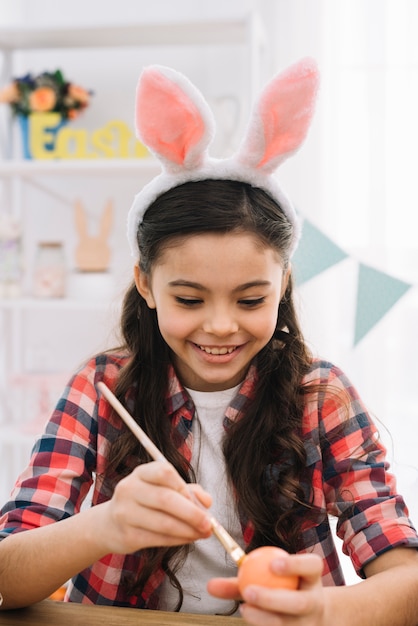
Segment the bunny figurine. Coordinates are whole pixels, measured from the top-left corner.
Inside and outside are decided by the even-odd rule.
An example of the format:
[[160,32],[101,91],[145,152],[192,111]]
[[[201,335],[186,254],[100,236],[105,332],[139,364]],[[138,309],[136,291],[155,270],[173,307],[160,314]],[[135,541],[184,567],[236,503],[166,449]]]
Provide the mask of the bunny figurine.
[[86,212],[80,200],[75,203],[75,224],[79,239],[75,254],[77,269],[81,272],[104,272],[108,270],[111,254],[110,247],[107,241],[110,234],[113,216],[113,205],[110,200],[107,204],[100,219],[99,233],[95,236],[89,234]]

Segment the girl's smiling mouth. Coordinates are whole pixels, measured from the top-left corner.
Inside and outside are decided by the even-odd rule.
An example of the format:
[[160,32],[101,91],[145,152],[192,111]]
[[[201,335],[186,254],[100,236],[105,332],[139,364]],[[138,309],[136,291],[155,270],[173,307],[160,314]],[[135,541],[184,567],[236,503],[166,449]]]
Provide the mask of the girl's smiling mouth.
[[236,350],[237,346],[230,347],[224,346],[219,347],[215,346],[204,346],[199,344],[195,344],[200,350],[212,355],[221,355],[230,354]]

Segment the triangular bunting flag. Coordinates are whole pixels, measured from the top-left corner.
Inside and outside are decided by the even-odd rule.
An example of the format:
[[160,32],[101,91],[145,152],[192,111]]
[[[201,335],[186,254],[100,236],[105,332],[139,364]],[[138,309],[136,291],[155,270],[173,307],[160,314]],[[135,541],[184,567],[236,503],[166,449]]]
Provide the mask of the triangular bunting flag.
[[357,345],[362,338],[376,325],[387,312],[412,286],[412,285],[390,276],[385,273],[372,268],[360,263],[359,267],[355,329],[354,345]]
[[296,284],[300,285],[307,281],[346,258],[348,255],[332,241],[305,218],[303,225],[301,240],[292,260],[292,265],[294,272]]

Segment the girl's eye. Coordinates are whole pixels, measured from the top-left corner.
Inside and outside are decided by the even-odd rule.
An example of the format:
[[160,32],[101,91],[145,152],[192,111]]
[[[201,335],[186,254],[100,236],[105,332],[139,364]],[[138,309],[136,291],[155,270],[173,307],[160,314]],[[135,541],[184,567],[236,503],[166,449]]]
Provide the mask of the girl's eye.
[[202,301],[198,299],[190,298],[184,298],[177,296],[175,298],[176,302],[182,305],[187,306],[195,306],[201,304]]
[[265,299],[265,297],[260,297],[262,298],[248,299],[243,299],[239,301],[239,305],[240,304],[248,308],[255,307],[264,303]]

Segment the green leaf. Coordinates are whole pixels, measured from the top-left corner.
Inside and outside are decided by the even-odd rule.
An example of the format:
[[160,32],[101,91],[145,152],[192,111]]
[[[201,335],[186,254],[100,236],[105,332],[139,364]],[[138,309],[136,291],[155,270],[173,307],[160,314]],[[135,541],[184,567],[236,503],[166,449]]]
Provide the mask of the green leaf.
[[61,86],[65,84],[64,76],[63,75],[60,69],[57,69],[54,74],[54,77],[58,86]]

